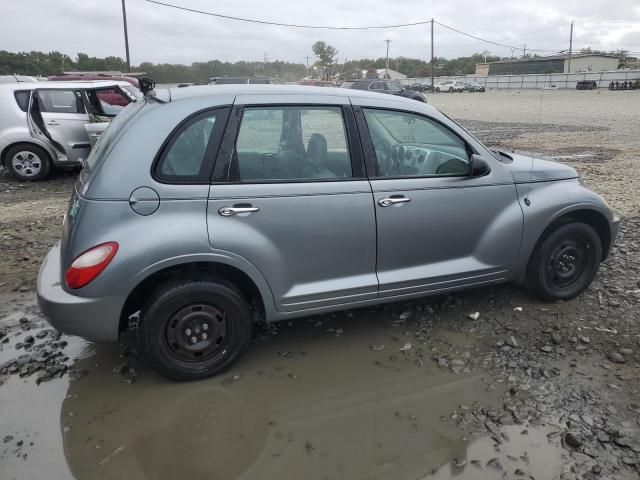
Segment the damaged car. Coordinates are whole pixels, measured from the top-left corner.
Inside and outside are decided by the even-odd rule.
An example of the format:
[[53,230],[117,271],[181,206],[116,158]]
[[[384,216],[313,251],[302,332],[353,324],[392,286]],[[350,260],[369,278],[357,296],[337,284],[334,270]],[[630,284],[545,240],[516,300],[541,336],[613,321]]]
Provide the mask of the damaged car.
[[78,82],[67,81],[61,82],[16,83],[0,85],[0,162],[15,179],[22,181],[43,181],[53,169],[80,166],[87,157],[92,146],[111,120],[128,104],[137,100],[142,94],[136,94],[129,83],[121,81],[95,81]]
[[585,187],[574,168],[550,161],[490,149],[434,107],[401,97],[351,89],[263,85],[227,85],[155,90],[116,117],[90,154],[74,188],[64,222],[62,240],[54,245],[42,263],[37,284],[39,308],[57,329],[95,341],[115,342],[132,332],[150,367],[173,380],[197,380],[219,373],[237,361],[248,347],[254,322],[272,322],[509,282],[526,286],[544,300],[571,300],[588,288],[615,241],[619,220],[600,196]]

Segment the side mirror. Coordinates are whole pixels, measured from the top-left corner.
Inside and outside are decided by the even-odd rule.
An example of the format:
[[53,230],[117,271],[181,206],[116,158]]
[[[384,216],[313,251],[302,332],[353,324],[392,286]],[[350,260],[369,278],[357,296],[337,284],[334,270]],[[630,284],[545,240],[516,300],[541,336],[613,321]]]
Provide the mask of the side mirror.
[[491,170],[489,163],[485,158],[479,155],[475,154],[471,156],[471,176],[475,176],[474,177],[487,175]]

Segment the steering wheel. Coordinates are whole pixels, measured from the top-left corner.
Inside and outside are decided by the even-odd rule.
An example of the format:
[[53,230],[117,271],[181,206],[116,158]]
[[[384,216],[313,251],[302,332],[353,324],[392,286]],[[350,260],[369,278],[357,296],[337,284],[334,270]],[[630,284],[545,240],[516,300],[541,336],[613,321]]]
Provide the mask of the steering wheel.
[[375,151],[381,176],[389,176],[390,171],[393,167],[393,162],[391,152],[391,147],[390,143],[386,140],[382,139],[378,139],[373,142],[373,147]]

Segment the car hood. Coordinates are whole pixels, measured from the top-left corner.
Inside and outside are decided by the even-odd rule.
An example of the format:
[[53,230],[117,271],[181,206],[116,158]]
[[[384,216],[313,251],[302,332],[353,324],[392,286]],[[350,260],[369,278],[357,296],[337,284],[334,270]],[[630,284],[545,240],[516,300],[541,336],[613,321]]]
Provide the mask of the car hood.
[[546,160],[523,154],[508,153],[507,155],[513,159],[512,163],[508,164],[511,169],[513,177],[516,183],[522,183],[542,181],[550,181],[577,178],[579,173],[573,168],[558,162],[550,160]]

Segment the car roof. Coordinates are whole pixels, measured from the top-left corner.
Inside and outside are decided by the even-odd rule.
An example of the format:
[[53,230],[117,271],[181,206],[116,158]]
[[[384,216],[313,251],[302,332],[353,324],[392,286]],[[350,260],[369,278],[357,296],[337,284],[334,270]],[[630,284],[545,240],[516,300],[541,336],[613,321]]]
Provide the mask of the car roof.
[[[156,89],[156,95],[163,100],[172,102],[199,96],[236,95],[293,95],[317,97],[354,97],[384,100],[389,100],[385,94],[361,90],[335,87],[296,85],[266,84],[234,84],[232,85],[198,85],[180,88],[176,87],[165,89]],[[405,102],[413,104],[417,101],[397,96],[393,98],[400,102]]]
[[106,87],[117,85],[132,85],[128,82],[120,80],[97,80],[95,81],[49,81],[27,82],[23,82],[0,84],[0,89],[13,91],[18,90],[45,89],[80,89]]

